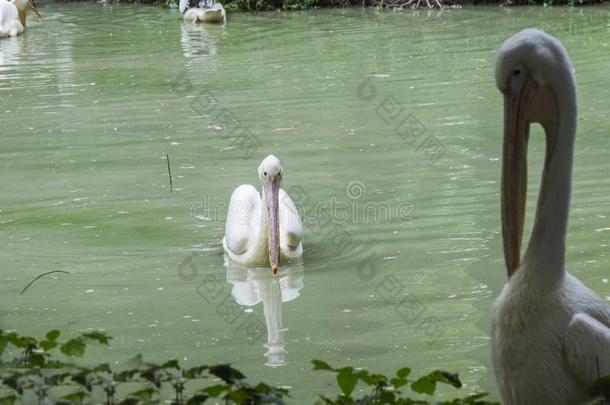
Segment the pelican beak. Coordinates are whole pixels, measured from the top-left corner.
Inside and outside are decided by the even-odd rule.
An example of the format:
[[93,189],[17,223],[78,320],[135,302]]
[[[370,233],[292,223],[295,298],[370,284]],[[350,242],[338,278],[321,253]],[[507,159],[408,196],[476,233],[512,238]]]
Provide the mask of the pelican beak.
[[505,261],[509,277],[519,268],[521,257],[521,246],[523,233],[527,185],[527,149],[529,137],[530,115],[531,101],[535,85],[528,79],[520,90],[512,92],[507,90],[504,95],[504,132],[501,191],[502,229]]
[[270,181],[265,182],[267,200],[268,218],[270,219],[269,224],[270,229],[268,233],[269,259],[273,275],[277,275],[280,254],[279,235],[279,185],[280,181],[278,176],[274,176]]
[[34,0],[29,0],[28,5],[28,6],[41,21],[42,19],[42,17],[40,13]]

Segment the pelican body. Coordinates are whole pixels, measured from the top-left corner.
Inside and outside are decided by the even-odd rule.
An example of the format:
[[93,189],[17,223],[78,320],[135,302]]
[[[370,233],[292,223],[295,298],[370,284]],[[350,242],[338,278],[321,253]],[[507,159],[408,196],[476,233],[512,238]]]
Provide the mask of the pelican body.
[[270,155],[261,162],[258,171],[259,177],[262,183],[262,197],[252,185],[241,185],[234,190],[230,200],[225,229],[225,235],[222,242],[224,250],[228,257],[235,262],[250,266],[259,266],[270,265],[273,273],[277,273],[279,263],[300,257],[302,253],[302,226],[299,213],[292,200],[286,192],[279,187],[283,174],[282,163],[274,155]]
[[222,4],[213,2],[213,0],[201,0],[193,4],[192,0],[180,0],[179,9],[183,14],[183,19],[185,22],[196,23],[200,22],[207,23],[215,23],[224,24],[226,20],[226,12]]
[[[509,279],[492,308],[492,356],[497,383],[505,405],[578,404],[590,399],[587,390],[597,378],[610,373],[610,305],[565,270],[565,245],[571,189],[573,150],[577,118],[576,86],[571,63],[566,50],[558,40],[538,30],[523,31],[508,39],[499,50],[496,66],[496,84],[504,96],[504,140],[501,195],[504,253]],[[527,146],[530,123],[541,123],[546,135],[546,154],[533,229],[523,261],[520,254],[523,230],[527,182]]]
[[26,22],[26,13],[29,8],[40,18],[41,18],[40,14],[33,0],[13,0],[9,1],[5,0],[0,0],[0,38],[5,37],[13,37],[19,35],[25,30]]

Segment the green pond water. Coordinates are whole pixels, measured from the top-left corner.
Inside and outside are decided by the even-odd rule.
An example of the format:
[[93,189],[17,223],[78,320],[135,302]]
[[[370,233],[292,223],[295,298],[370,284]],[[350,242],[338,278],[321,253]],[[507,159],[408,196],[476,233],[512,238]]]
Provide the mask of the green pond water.
[[[24,36],[0,40],[0,327],[38,335],[54,327],[70,333],[99,328],[115,337],[110,348],[92,349],[91,358],[121,366],[138,351],[154,362],[174,356],[188,365],[231,362],[252,380],[292,387],[293,403],[312,403],[318,393],[335,393],[333,375],[310,370],[313,357],[387,373],[411,365],[416,375],[439,367],[459,372],[465,384],[462,394],[483,388],[497,398],[489,362],[489,308],[506,279],[499,235],[499,183],[503,101],[493,82],[495,51],[508,36],[523,28],[537,26],[560,38],[569,50],[576,70],[580,107],[567,268],[600,295],[610,300],[608,279],[610,231],[610,7],[501,9],[496,7],[426,12],[382,13],[367,9],[231,15],[226,26],[185,26],[176,11],[144,6],[43,3],[44,21],[31,20]],[[284,160],[283,186],[301,207],[304,220],[304,256],[300,262],[281,267],[279,280],[273,281],[269,269],[249,269],[224,264],[221,243],[229,195],[242,182],[260,187],[256,172],[259,162],[271,152]],[[528,218],[531,223],[544,147],[542,130],[531,130]],[[54,270],[67,271],[42,277],[20,297],[19,292],[37,275]],[[166,155],[170,158],[174,189],[170,191]],[[444,399],[457,394],[446,389]]]

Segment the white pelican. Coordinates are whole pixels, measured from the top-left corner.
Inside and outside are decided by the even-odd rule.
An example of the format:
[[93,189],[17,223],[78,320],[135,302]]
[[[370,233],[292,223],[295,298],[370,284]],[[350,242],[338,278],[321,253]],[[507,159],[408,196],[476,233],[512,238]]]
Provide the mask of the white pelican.
[[42,18],[33,0],[13,0],[9,1],[5,0],[0,0],[0,37],[13,37],[18,35],[24,31],[26,24],[26,13],[29,8],[40,18]]
[[202,22],[205,23],[225,23],[226,19],[226,13],[224,8],[221,3],[216,3],[212,0],[180,0],[179,6],[179,10],[183,15],[184,21],[192,23]]
[[258,168],[259,177],[262,183],[262,199],[257,190],[251,185],[241,185],[233,191],[229,205],[223,242],[223,248],[231,260],[241,264],[254,266],[259,265],[271,265],[273,274],[277,273],[278,263],[302,256],[302,227],[299,213],[291,199],[285,191],[280,188],[280,182],[284,174],[280,160],[273,155],[269,155],[261,163]]
[[[509,279],[492,308],[492,358],[499,389],[505,405],[578,404],[588,399],[587,390],[598,377],[610,373],[610,306],[573,276],[565,270],[565,244],[571,188],[573,149],[577,119],[576,85],[570,60],[564,47],[558,40],[538,30],[527,29],[508,39],[499,50],[496,65],[496,84],[504,95],[504,140],[501,195],[504,253]],[[546,154],[533,229],[527,250],[521,263],[520,252],[523,229],[527,182],[527,147],[530,123],[541,123],[546,135]]]

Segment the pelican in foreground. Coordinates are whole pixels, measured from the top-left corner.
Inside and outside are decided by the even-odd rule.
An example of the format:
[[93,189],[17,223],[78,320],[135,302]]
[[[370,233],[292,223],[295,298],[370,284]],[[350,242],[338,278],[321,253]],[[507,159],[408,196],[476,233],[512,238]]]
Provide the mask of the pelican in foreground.
[[241,185],[233,191],[229,205],[223,242],[223,248],[230,259],[238,263],[251,266],[270,265],[274,276],[277,272],[279,263],[302,256],[302,227],[299,213],[290,197],[284,190],[280,189],[280,183],[284,173],[280,160],[273,155],[269,155],[261,163],[258,168],[258,174],[262,184],[262,197],[252,185]]
[[24,31],[26,24],[26,14],[28,10],[32,10],[39,19],[41,16],[34,1],[32,0],[13,0],[9,1],[5,0],[0,0],[0,38],[5,37],[13,37],[18,35]]
[[216,3],[212,0],[180,0],[179,6],[179,10],[183,15],[183,19],[185,22],[196,23],[200,22],[207,23],[217,23],[224,24],[226,21],[226,13],[224,8],[221,3]]
[[[556,39],[538,30],[528,29],[508,39],[499,50],[496,65],[496,84],[504,96],[504,136],[501,195],[504,254],[509,279],[492,308],[492,356],[496,378],[503,401],[505,405],[578,404],[589,399],[587,390],[598,377],[610,373],[610,306],[565,269],[565,245],[571,189],[573,150],[577,119],[576,87],[571,62],[563,45]],[[520,254],[524,222],[527,181],[527,147],[530,123],[540,123],[546,134],[546,153],[532,235],[522,261]]]

